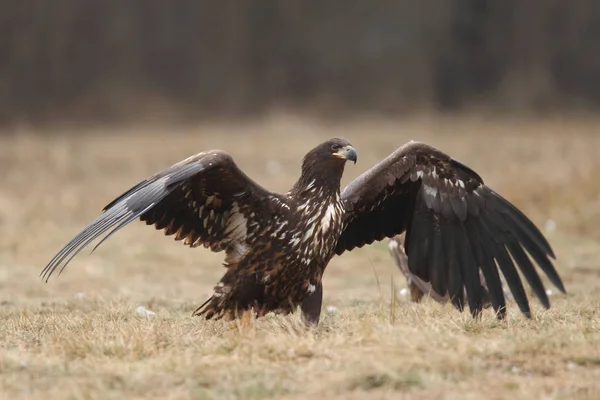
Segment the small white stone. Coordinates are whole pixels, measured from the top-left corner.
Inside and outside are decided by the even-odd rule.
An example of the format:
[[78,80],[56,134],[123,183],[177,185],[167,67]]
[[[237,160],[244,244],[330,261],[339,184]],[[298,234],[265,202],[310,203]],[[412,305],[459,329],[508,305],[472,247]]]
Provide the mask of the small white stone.
[[551,296],[553,293],[554,292],[550,289],[548,289],[547,288],[546,293],[547,296]]
[[337,307],[333,306],[334,305],[330,305],[326,307],[326,311],[329,313],[333,313],[337,312]]
[[511,372],[515,374],[518,374],[520,372],[520,368],[516,366],[514,366],[511,368]]
[[85,297],[85,293],[81,292],[78,292],[75,294],[75,298],[81,300]]
[[399,291],[399,295],[402,296],[406,296],[408,294],[408,290],[407,288],[403,288]]
[[567,364],[567,368],[570,370],[574,370],[576,366],[576,365],[577,364],[572,361],[568,361]]
[[156,315],[156,313],[150,310],[149,310],[142,306],[138,306],[136,309],[136,313],[140,316],[147,317]]

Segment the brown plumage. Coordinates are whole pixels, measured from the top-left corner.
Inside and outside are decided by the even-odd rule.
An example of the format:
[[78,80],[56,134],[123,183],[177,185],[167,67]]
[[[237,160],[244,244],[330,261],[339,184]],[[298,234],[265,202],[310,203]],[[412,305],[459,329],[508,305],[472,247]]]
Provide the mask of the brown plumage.
[[200,153],[176,164],[141,182],[107,205],[100,216],[86,227],[61,250],[41,272],[46,281],[61,264],[61,271],[80,250],[101,236],[105,235],[97,246],[119,229],[138,218],[193,247],[202,245],[216,252],[224,251],[226,272],[215,288],[212,296],[193,313],[208,318],[235,318],[239,311],[252,309],[260,316],[270,312],[291,313],[300,305],[303,319],[309,325],[318,325],[322,300],[322,276],[332,256],[406,232],[405,244],[409,270],[443,296],[447,295],[458,309],[463,310],[465,297],[473,314],[478,314],[486,299],[480,284],[480,270],[488,286],[490,301],[499,318],[504,316],[506,307],[498,269],[502,272],[520,309],[526,316],[530,315],[528,300],[518,273],[519,268],[545,307],[549,304],[542,282],[525,250],[562,292],[564,287],[550,260],[554,255],[545,238],[526,216],[488,187],[474,171],[440,151],[422,143],[411,142],[403,146],[355,180],[340,193],[340,183],[346,160],[356,161],[356,152],[347,140],[335,138],[318,145],[304,157],[300,178],[286,194],[269,192],[246,176],[227,153],[215,150]]

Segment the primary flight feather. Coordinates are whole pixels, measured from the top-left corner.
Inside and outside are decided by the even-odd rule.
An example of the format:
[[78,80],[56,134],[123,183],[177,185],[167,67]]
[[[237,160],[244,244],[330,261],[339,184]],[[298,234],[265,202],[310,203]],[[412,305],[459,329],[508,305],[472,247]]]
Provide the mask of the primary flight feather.
[[[331,258],[358,247],[405,233],[405,246],[410,272],[431,286],[441,297],[447,296],[457,309],[462,310],[466,301],[473,315],[478,315],[486,301],[490,301],[499,319],[505,317],[506,305],[500,277],[502,273],[521,311],[530,317],[529,303],[518,270],[522,273],[544,306],[550,307],[544,287],[531,258],[564,294],[565,288],[551,261],[555,256],[544,236],[522,212],[487,186],[474,171],[440,151],[423,143],[410,141],[356,179],[341,192],[340,184],[346,161],[357,161],[356,151],[346,139],[333,138],[315,147],[303,158],[300,177],[288,192],[280,194],[266,190],[243,173],[227,153],[219,150],[202,152],[161,171],[136,185],[107,205],[102,214],[62,248],[41,272],[46,281],[58,269],[62,270],[78,252],[98,238],[104,237],[96,246],[137,218],[194,248],[201,245],[217,252],[224,251],[226,271],[209,298],[193,313],[207,319],[234,318],[242,311],[253,310],[259,317],[269,312],[289,314],[300,306],[304,323],[315,326],[319,323],[323,291],[322,276]],[[486,279],[487,291],[482,289],[480,274]]]

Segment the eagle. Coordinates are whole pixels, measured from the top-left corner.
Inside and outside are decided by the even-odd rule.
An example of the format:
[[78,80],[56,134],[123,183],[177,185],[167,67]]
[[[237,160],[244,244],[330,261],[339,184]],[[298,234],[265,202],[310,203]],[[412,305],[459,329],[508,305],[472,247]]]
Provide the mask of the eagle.
[[[300,177],[286,193],[272,192],[255,182],[238,167],[230,154],[221,150],[204,151],[177,163],[138,183],[109,203],[98,217],[84,228],[51,259],[40,274],[45,281],[60,267],[60,273],[78,253],[95,240],[101,238],[92,251],[119,230],[138,219],[191,247],[203,246],[214,252],[224,252],[225,271],[209,298],[191,314],[202,318],[232,320],[250,312],[261,318],[267,313],[290,314],[300,308],[302,321],[309,327],[317,326],[320,319],[323,294],[322,277],[329,262],[335,256],[404,233],[408,268],[442,297],[447,296],[456,309],[462,311],[467,304],[473,317],[480,314],[488,299],[497,317],[503,319],[507,311],[500,273],[503,275],[522,314],[531,318],[530,304],[518,271],[523,275],[544,307],[550,308],[549,301],[534,262],[561,292],[567,293],[552,261],[557,258],[545,237],[528,217],[484,183],[479,175],[464,164],[428,144],[412,141],[403,145],[341,190],[341,180],[347,161],[357,162],[357,151],[347,139],[332,138],[314,147],[302,159]],[[485,278],[488,294],[481,286],[480,275]]]

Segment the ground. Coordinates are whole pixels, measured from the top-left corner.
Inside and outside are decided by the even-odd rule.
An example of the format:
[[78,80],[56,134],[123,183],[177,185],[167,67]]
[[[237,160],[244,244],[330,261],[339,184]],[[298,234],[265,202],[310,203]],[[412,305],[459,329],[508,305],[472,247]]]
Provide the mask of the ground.
[[[479,399],[524,398],[533,399],[595,399],[600,397],[600,230],[600,120],[589,118],[549,118],[544,120],[472,117],[459,118],[422,116],[393,121],[366,119],[333,123],[281,115],[260,121],[178,127],[150,126],[111,128],[15,129],[0,138],[0,398],[15,399],[115,399],[119,398],[214,399],[312,398],[347,399]],[[190,249],[139,223],[128,226],[91,255],[87,249],[59,276],[44,284],[37,276],[47,261],[110,200],[144,177],[199,151],[214,148],[226,149],[249,175],[269,189],[286,191],[298,176],[301,157],[317,143],[332,136],[345,136],[356,146],[359,163],[347,166],[344,185],[411,138],[427,142],[453,155],[479,172],[487,183],[526,212],[545,233],[558,255],[557,266],[569,294],[561,295],[544,279],[551,294],[552,309],[545,311],[533,297],[534,319],[526,320],[510,302],[508,320],[498,323],[488,310],[480,321],[429,300],[414,305],[398,292],[406,285],[383,242],[334,258],[324,276],[325,297],[322,323],[313,333],[302,330],[298,314],[230,324],[191,318],[192,311],[204,300],[224,270],[220,265],[223,256],[201,249]]]

